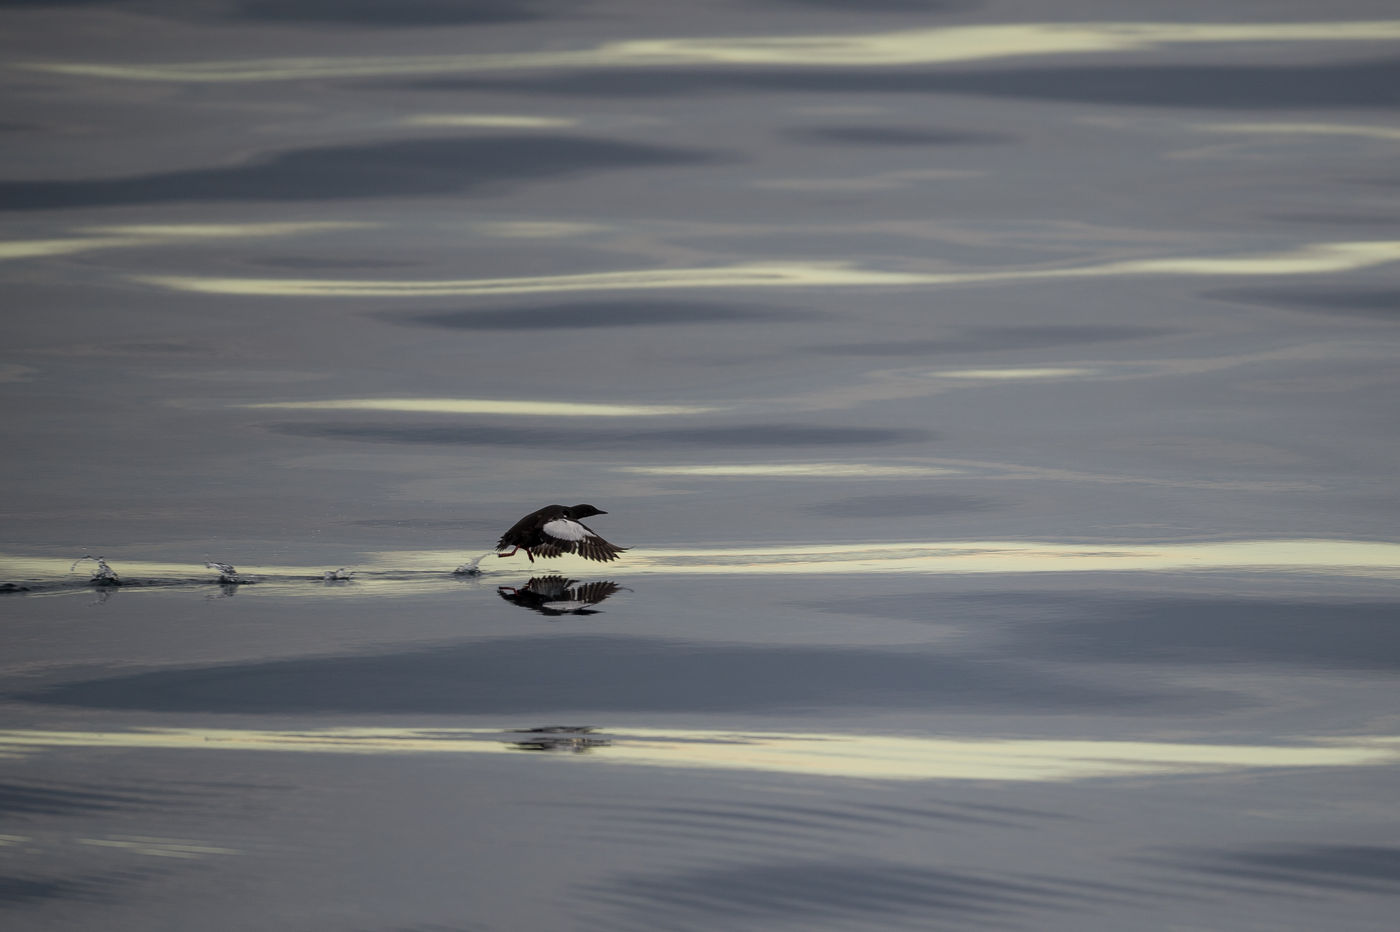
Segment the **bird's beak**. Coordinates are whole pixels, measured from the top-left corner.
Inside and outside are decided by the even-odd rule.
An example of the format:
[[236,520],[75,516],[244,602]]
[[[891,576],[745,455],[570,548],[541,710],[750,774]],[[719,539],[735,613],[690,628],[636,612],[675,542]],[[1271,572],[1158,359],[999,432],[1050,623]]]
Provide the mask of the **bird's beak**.
[[608,512],[599,510],[598,514],[607,514]]

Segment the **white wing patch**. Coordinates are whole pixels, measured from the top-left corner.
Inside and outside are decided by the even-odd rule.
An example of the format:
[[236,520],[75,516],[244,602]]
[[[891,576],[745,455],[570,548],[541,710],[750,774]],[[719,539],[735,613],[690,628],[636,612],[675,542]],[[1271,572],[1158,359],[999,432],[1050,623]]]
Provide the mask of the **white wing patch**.
[[544,524],[542,528],[545,535],[556,540],[575,542],[580,541],[593,536],[584,526],[570,519],[560,518]]

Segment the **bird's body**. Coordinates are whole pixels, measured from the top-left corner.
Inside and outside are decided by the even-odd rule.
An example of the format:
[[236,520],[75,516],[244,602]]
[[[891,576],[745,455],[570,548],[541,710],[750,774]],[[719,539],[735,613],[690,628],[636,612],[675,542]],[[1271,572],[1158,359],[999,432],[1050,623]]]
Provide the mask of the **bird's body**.
[[607,513],[588,504],[565,506],[552,504],[525,516],[502,535],[496,547],[499,552],[511,547],[510,553],[497,553],[502,557],[514,555],[518,550],[524,550],[532,563],[536,557],[555,557],[565,553],[574,553],[586,559],[604,562],[615,560],[626,549],[611,544],[582,523],[579,519]]

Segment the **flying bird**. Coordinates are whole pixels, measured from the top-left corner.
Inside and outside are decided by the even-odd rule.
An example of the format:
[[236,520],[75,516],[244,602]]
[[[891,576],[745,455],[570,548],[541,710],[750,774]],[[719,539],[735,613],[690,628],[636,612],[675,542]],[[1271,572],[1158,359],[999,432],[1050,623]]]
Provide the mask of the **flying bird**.
[[501,557],[508,557],[523,549],[532,563],[537,556],[542,558],[557,557],[564,553],[574,553],[586,559],[604,562],[615,560],[626,549],[611,544],[582,523],[579,519],[608,513],[588,504],[569,506],[553,504],[544,507],[522,518],[501,536],[496,548],[499,552],[512,547],[509,553],[497,553]]

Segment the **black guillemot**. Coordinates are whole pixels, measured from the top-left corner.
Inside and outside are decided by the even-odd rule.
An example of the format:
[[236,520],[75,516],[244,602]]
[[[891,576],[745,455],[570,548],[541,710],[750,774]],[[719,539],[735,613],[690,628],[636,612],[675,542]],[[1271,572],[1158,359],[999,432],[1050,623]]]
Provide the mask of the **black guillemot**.
[[542,558],[557,557],[564,553],[574,553],[586,559],[604,562],[615,560],[626,549],[611,544],[582,523],[579,519],[608,513],[588,504],[569,506],[554,504],[544,507],[522,518],[500,537],[496,550],[512,549],[507,553],[497,553],[502,557],[511,556],[523,549],[532,563],[537,556]]

